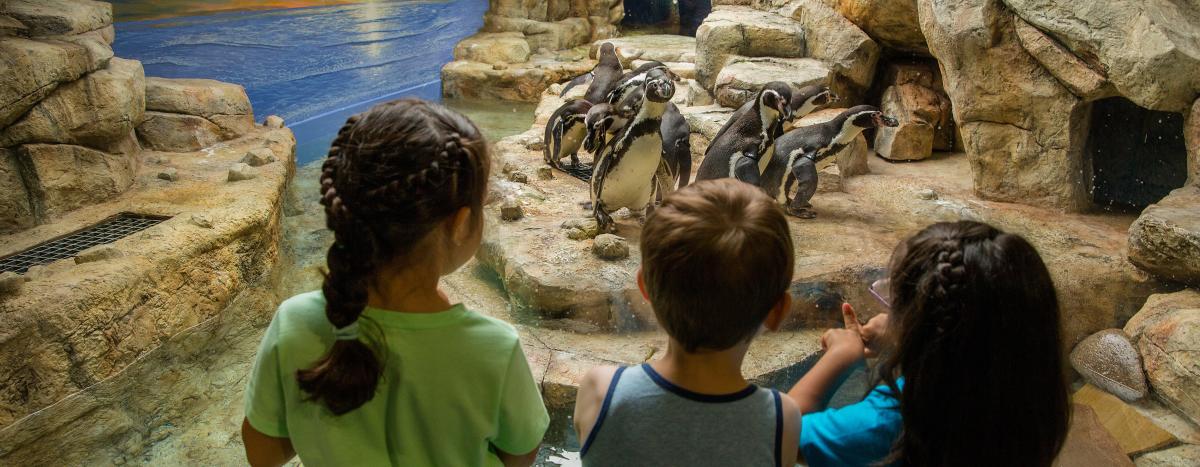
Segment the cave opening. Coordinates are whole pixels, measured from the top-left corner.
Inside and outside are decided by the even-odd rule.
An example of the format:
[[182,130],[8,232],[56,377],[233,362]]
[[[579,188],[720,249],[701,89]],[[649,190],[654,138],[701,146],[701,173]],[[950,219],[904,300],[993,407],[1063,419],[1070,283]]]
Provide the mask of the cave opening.
[[1160,200],[1173,190],[1184,186],[1187,176],[1187,154],[1183,136],[1184,116],[1179,113],[1145,109],[1122,97],[1114,97],[1093,102],[1085,152],[1091,171],[1089,180],[1092,204],[1102,210],[1124,212],[1137,212]]
[[694,37],[699,26],[712,10],[712,0],[626,0],[624,4],[625,16],[621,23],[624,30],[645,30],[653,32],[684,35]]

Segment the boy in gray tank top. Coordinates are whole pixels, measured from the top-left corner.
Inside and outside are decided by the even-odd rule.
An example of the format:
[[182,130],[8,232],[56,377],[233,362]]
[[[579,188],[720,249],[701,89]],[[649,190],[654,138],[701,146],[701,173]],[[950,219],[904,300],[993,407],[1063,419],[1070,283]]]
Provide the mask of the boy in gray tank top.
[[791,300],[787,292],[793,273],[793,246],[785,216],[777,204],[756,187],[731,179],[698,182],[667,196],[646,222],[641,237],[642,267],[638,275],[638,285],[653,308],[659,325],[669,336],[668,348],[660,360],[632,367],[595,367],[586,374],[578,390],[574,424],[582,444],[581,455],[584,466],[794,466],[800,427],[800,411],[787,395],[748,383],[740,369],[751,340],[762,330],[777,330],[790,310]]

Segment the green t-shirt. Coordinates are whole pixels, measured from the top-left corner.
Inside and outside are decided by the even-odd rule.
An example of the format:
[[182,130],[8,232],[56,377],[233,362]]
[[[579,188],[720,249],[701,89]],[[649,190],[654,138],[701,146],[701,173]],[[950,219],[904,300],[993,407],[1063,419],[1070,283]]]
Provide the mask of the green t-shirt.
[[513,326],[468,310],[461,305],[434,314],[405,313],[367,308],[360,319],[360,332],[371,333],[375,322],[387,340],[383,378],[373,399],[357,409],[337,417],[323,406],[306,400],[295,379],[297,370],[309,367],[333,345],[333,330],[324,313],[325,301],[320,291],[297,295],[281,304],[264,336],[246,389],[245,414],[251,425],[265,435],[289,438],[303,463],[309,467],[358,465],[451,466],[501,466],[489,445],[512,454],[525,454],[539,445],[550,421]]

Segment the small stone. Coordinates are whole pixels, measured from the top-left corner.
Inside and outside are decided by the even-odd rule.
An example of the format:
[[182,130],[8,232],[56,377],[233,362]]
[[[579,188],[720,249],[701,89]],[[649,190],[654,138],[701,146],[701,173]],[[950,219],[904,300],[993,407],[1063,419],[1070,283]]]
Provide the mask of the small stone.
[[26,281],[29,281],[42,276],[47,273],[48,269],[46,265],[35,265],[30,267],[24,274]]
[[269,115],[265,120],[264,124],[267,128],[278,129],[283,127],[285,122],[283,118],[276,115]]
[[11,271],[0,273],[0,296],[7,295],[17,294],[26,281],[26,278],[21,275]]
[[157,174],[157,178],[168,181],[173,182],[178,180],[178,173],[177,169],[173,168],[165,168]]
[[500,209],[501,218],[506,221],[515,221],[521,219],[524,215],[522,206],[515,199],[510,197],[505,200],[501,206]]
[[520,183],[529,183],[529,178],[525,173],[521,171],[514,171],[509,174],[509,180],[513,182]]
[[1070,363],[1083,378],[1093,385],[1128,402],[1136,401],[1146,396],[1148,390],[1139,353],[1125,333],[1119,329],[1108,329],[1097,332],[1086,338],[1077,345],[1070,354]]
[[518,166],[510,162],[505,162],[502,167],[501,172],[507,175],[515,171],[519,170]]
[[227,181],[232,182],[255,179],[257,176],[257,170],[244,163],[234,163],[229,170]]
[[507,69],[508,67],[507,65],[499,63],[493,65],[493,70],[498,71],[502,71]]
[[925,200],[936,200],[940,197],[937,192],[931,189],[925,189],[918,191],[917,195],[920,199]]
[[212,222],[207,216],[200,214],[193,214],[189,220],[189,223],[196,226],[207,229],[213,228]]
[[549,166],[544,166],[538,168],[536,173],[539,180],[550,180],[554,179],[553,171]]
[[561,227],[567,230],[567,238],[574,240],[582,240],[595,238],[599,233],[599,226],[597,221],[593,218],[580,218],[568,220],[562,223]]
[[611,260],[618,260],[627,258],[629,255],[629,248],[626,240],[618,236],[611,234],[601,234],[596,237],[593,244],[593,253],[602,259]]
[[80,264],[117,258],[125,256],[124,252],[109,244],[92,247],[79,253],[74,259],[76,264]]
[[244,155],[240,162],[244,163],[252,167],[257,167],[268,164],[275,161],[276,159],[272,151],[266,148],[257,148],[251,150]]

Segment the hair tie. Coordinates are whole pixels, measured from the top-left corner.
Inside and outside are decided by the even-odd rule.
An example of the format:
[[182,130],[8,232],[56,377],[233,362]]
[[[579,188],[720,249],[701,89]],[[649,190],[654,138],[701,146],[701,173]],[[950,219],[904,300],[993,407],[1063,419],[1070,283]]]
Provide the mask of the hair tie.
[[335,326],[334,329],[333,334],[336,340],[340,341],[353,340],[357,340],[359,337],[359,329],[358,322],[357,320],[348,325],[340,328]]

